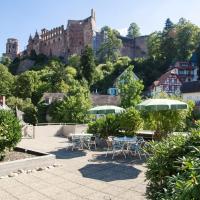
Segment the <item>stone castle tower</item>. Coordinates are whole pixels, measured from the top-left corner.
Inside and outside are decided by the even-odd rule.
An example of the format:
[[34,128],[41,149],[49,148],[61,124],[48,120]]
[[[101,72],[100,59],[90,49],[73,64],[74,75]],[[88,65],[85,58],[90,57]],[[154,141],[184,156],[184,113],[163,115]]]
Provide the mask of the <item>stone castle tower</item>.
[[43,54],[47,56],[53,56],[66,58],[71,55],[76,54],[81,54],[81,53],[86,45],[93,47],[93,39],[94,33],[96,29],[96,19],[94,10],[92,8],[91,12],[91,16],[83,20],[68,20],[67,26],[65,30],[64,25],[51,29],[52,30],[42,29],[40,34],[36,31],[34,36],[32,38],[31,34],[28,41],[27,49],[27,53],[30,55],[33,50],[38,54]]
[[19,52],[18,40],[14,38],[9,38],[7,39],[6,48],[6,54],[5,52],[4,56],[8,57],[12,60],[16,58]]

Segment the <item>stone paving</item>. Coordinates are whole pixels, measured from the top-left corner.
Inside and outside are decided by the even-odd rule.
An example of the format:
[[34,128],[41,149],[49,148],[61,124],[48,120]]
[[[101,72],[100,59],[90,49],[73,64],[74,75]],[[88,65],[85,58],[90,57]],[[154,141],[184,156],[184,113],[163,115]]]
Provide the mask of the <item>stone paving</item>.
[[56,154],[57,158],[56,162],[62,165],[61,166],[43,171],[38,171],[28,174],[21,174],[16,177],[1,179],[0,182],[0,200],[80,200],[137,200],[146,199],[144,196],[146,186],[144,174],[145,170],[144,164],[136,158],[135,159],[129,158],[125,160],[123,157],[117,157],[113,161],[110,154],[106,159],[105,156],[105,152],[93,151],[66,151],[65,147],[66,143],[66,139],[57,137],[45,139],[46,138],[26,139],[22,140],[19,146],[26,147],[53,153]]

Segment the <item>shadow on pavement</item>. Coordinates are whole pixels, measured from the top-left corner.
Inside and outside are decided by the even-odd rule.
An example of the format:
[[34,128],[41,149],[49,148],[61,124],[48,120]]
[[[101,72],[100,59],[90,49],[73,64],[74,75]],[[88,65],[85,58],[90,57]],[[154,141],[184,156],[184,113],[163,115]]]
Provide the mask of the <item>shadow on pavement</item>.
[[137,177],[141,172],[142,171],[138,169],[133,166],[125,164],[119,163],[101,163],[99,164],[88,164],[79,170],[81,173],[83,177],[99,180],[107,182],[118,180],[124,180],[137,178]]
[[117,163],[132,164],[141,164],[145,163],[145,159],[144,158],[140,160],[137,156],[127,156],[126,160],[123,155],[117,155],[113,160],[112,158],[112,154],[108,154],[107,157],[105,155],[107,154],[94,154],[92,160],[91,158],[90,162],[100,162],[98,163],[105,162],[113,162]]
[[63,159],[69,159],[79,157],[85,156],[86,154],[86,152],[79,150],[74,151],[66,150],[66,148],[61,148],[63,149],[59,149],[56,151],[52,151],[48,153],[50,153],[56,155],[56,158]]

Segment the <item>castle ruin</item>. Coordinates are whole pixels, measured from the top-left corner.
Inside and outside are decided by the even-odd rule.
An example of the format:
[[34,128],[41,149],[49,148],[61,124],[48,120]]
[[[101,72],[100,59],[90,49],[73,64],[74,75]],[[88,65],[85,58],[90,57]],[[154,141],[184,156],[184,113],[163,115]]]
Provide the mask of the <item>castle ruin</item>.
[[[96,31],[96,19],[95,12],[92,8],[90,17],[82,20],[68,20],[66,30],[63,25],[50,30],[42,29],[40,34],[36,31],[33,37],[30,35],[27,46],[26,50],[20,53],[18,51],[18,41],[13,38],[7,40],[6,48],[6,52],[4,55],[12,59],[12,60],[18,56],[30,55],[33,50],[37,54],[43,54],[49,57],[53,56],[57,57],[61,57],[65,59],[74,54],[80,55],[86,45],[87,45],[93,48],[94,52],[98,50],[103,40],[98,38],[101,38],[100,33]],[[129,56],[130,58],[141,57],[146,57],[147,53],[147,46],[146,42],[147,36],[143,36],[133,39],[125,37],[119,36],[122,41],[123,46],[121,49],[121,56]]]

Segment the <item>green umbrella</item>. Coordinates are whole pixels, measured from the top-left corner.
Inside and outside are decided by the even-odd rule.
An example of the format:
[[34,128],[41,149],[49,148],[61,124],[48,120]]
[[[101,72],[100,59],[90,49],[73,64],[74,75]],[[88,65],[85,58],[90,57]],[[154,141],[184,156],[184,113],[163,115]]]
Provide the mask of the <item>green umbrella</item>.
[[93,108],[88,111],[89,114],[103,114],[116,113],[120,113],[124,111],[124,110],[123,108],[111,105],[106,105],[102,106],[98,106]]
[[171,110],[186,109],[188,108],[187,104],[178,100],[166,99],[149,99],[147,100],[146,100],[136,106],[137,109],[140,110],[152,111],[167,110]]

